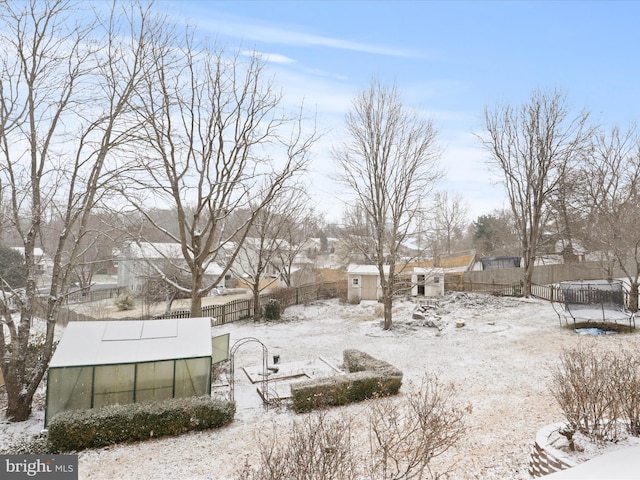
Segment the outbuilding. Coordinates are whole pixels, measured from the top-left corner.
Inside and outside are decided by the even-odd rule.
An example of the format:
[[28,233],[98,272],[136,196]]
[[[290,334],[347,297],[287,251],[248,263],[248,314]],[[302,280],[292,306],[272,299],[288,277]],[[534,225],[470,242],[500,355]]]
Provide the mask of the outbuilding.
[[[414,267],[412,271],[405,271],[397,274],[396,283],[396,292],[414,296],[438,297],[444,295],[444,270],[440,268],[422,268]],[[348,280],[348,300],[353,303],[363,300],[380,300],[382,296],[378,267],[372,265],[350,265],[347,270]],[[389,272],[388,266],[384,266],[384,272],[387,276]]]
[[183,397],[206,395],[211,393],[212,346],[210,318],[102,321],[69,322],[53,356],[48,370],[45,415],[45,425],[57,413],[68,410],[94,408],[114,404],[123,404]]

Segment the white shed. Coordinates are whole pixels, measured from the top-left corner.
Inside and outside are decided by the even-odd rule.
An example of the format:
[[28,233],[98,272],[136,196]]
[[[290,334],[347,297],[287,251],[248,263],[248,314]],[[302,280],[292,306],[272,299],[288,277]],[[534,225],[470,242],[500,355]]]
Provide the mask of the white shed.
[[[348,298],[349,302],[358,302],[362,300],[379,300],[381,295],[379,276],[379,272],[377,267],[373,265],[349,265],[347,272],[348,280]],[[388,275],[388,266],[384,272]]]
[[444,271],[442,268],[421,268],[415,267],[411,275],[411,295],[414,296],[439,297],[444,295],[444,284],[445,286]]
[[210,318],[72,322],[68,324],[52,359],[48,370],[45,415],[45,425],[57,413],[67,410],[93,408],[113,404],[121,404],[211,394],[212,343]]
[[[402,272],[398,274],[396,287],[403,285],[402,292],[414,296],[438,297],[444,295],[444,270],[440,268],[414,268],[412,272]],[[373,265],[350,265],[347,270],[348,280],[348,298],[350,302],[357,302],[363,300],[380,300],[382,294],[378,268]],[[385,276],[389,271],[388,266],[385,266]]]

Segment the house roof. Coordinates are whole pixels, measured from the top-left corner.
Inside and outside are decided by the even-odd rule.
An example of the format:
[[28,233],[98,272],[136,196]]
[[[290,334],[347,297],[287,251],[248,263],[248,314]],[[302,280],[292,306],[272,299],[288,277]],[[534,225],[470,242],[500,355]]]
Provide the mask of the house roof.
[[442,275],[444,274],[444,270],[443,268],[431,267],[414,267],[412,272],[408,272],[410,273],[423,274],[437,274]]
[[[347,273],[350,275],[354,274],[359,275],[378,275],[379,273],[378,267],[374,265],[357,265],[351,264],[348,266]],[[388,273],[389,268],[388,266],[384,266],[385,273]]]
[[139,243],[133,243],[129,244],[127,249],[122,253],[127,257],[131,259],[143,259],[148,260],[162,258],[174,259],[183,257],[180,243],[161,243],[141,242]]
[[[120,254],[129,260],[144,260],[149,261],[161,259],[176,260],[183,260],[183,255],[180,243],[161,243],[141,242],[139,243],[131,243],[125,251]],[[223,269],[217,262],[213,262],[206,266],[205,274],[213,276],[218,275],[223,273]]]
[[[378,267],[374,265],[357,265],[351,264],[348,268],[347,273],[350,275],[378,275],[379,273]],[[396,274],[426,273],[443,273],[444,269],[440,268],[426,267],[414,267],[411,269],[406,269],[403,271],[396,269]],[[384,269],[385,274],[388,274],[389,270],[389,266],[385,264]]]
[[50,362],[50,368],[56,368],[95,365],[106,365],[147,362],[173,359],[194,358],[210,356],[212,352],[211,339],[211,318],[201,318],[179,319],[69,322]]

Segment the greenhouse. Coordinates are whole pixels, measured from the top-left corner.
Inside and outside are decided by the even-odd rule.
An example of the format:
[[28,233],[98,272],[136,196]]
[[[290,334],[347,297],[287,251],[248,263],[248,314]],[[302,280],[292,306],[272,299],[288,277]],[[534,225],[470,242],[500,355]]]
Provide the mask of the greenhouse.
[[72,322],[68,324],[52,359],[48,370],[45,415],[45,425],[57,413],[68,410],[93,408],[114,404],[122,404],[211,394],[212,342],[210,317],[181,319]]

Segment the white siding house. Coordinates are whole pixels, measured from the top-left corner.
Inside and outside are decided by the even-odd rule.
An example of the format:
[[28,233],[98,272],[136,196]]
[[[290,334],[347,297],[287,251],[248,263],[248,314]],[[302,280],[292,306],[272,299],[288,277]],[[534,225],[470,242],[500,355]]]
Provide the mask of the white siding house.
[[[182,271],[187,272],[180,244],[176,243],[158,243],[143,242],[128,244],[118,255],[118,286],[128,288],[135,292],[140,292],[149,278],[158,277],[160,272],[168,274],[182,266]],[[212,263],[207,269],[205,275],[212,281],[222,273],[223,269],[217,263]],[[224,277],[218,285],[224,287]]]

